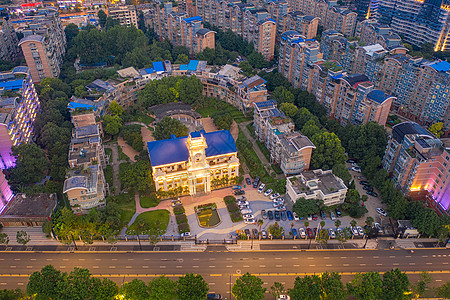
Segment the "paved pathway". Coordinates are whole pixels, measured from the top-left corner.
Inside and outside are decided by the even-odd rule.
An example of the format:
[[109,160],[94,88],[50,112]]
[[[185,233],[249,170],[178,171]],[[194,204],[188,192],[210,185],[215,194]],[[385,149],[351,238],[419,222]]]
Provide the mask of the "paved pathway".
[[113,144],[109,145],[104,145],[104,147],[112,150],[112,154],[110,160],[110,164],[112,165],[113,169],[113,183],[115,191],[115,195],[119,194],[121,190],[121,186],[119,178],[119,167],[120,163],[126,162],[125,160],[119,161],[119,157],[118,146],[117,144]]
[[118,144],[121,148],[123,153],[130,158],[131,161],[134,162],[136,161],[134,157],[140,153],[135,150],[123,140],[123,138],[119,136],[117,140],[118,142]]

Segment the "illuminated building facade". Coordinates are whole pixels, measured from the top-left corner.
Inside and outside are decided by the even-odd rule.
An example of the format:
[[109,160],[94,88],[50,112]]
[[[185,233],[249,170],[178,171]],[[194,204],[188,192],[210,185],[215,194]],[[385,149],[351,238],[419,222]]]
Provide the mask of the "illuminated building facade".
[[178,138],[173,135],[171,139],[148,142],[148,149],[152,170],[152,174],[155,185],[157,191],[170,191],[178,188],[182,188],[183,192],[191,195],[195,195],[199,193],[208,193],[217,186],[221,179],[227,178],[232,182],[234,178],[239,177],[239,161],[237,155],[237,149],[233,138],[228,130],[224,130],[207,133],[204,131],[190,133],[188,136]]
[[385,154],[383,160],[383,167],[390,173],[396,187],[406,195],[410,196],[416,200],[425,200],[429,206],[435,209],[437,213],[450,215],[450,148],[446,148],[440,140],[416,123],[410,122],[405,122],[395,125],[393,128],[392,135],[389,139]]
[[40,107],[40,103],[31,77],[27,67],[16,67],[11,72],[0,73],[0,169],[6,169],[15,166],[15,160],[11,153],[11,147],[28,142],[32,139],[32,135],[34,130],[34,122]]
[[129,5],[121,5],[119,6],[109,6],[108,9],[108,16],[112,17],[114,19],[119,21],[120,25],[121,25],[129,27],[133,25],[134,26],[138,29],[138,25],[137,12],[135,6]]
[[6,179],[4,174],[0,170],[0,215],[13,197],[14,196]]

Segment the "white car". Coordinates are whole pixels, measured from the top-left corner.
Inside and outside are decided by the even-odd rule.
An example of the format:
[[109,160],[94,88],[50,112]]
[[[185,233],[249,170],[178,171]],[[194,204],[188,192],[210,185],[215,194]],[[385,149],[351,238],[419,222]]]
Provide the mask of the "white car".
[[273,191],[272,189],[269,189],[264,192],[264,196],[266,196],[266,197],[270,195]]
[[331,239],[335,239],[336,238],[335,231],[331,228],[328,229],[329,236]]
[[240,210],[249,209],[250,209],[250,206],[248,205],[240,205],[239,208]]
[[306,230],[303,228],[299,228],[298,232],[299,230],[299,236],[300,234],[301,238],[305,239],[306,237]]
[[335,216],[334,212],[330,212],[330,216],[331,220],[336,220],[336,216]]
[[251,218],[246,218],[245,220],[244,218],[244,223],[247,224],[254,224],[255,223],[255,219]]
[[246,214],[242,216],[244,217],[242,218],[247,219],[254,219],[254,215],[252,214]]
[[283,205],[279,205],[281,206],[278,206],[274,209],[277,211],[286,211],[287,210],[285,206]]
[[253,213],[251,209],[244,209],[240,211],[242,212],[241,213],[242,215],[251,214]]
[[181,237],[190,237],[193,235],[189,232],[184,232],[186,233],[181,233]]
[[258,191],[258,193],[262,193],[263,192],[266,185],[263,183],[262,182],[259,186]]
[[351,171],[352,170],[356,172],[361,173],[361,169],[358,167],[351,167]]
[[387,213],[381,208],[376,208],[377,213],[383,216],[387,216]]
[[277,202],[273,202],[273,207],[275,208],[279,206],[282,206],[284,204]]
[[277,201],[283,203],[285,202],[284,198],[280,198],[282,197],[275,199]]
[[262,229],[261,234],[262,239],[266,239],[267,237],[267,233],[264,229],[263,231]]
[[244,205],[249,205],[249,202],[247,201],[239,201],[238,204],[239,206]]
[[359,235],[364,236],[364,234],[365,234],[363,229],[361,228],[363,227],[357,226],[356,225],[357,232],[358,230]]
[[308,214],[307,219],[309,221],[313,220],[312,219],[312,215],[310,214]]
[[358,168],[360,168],[360,166],[356,163],[352,163],[351,166]]
[[300,219],[296,213],[297,212],[293,212],[293,217],[295,221],[299,221]]
[[378,223],[374,223],[373,225],[374,229],[375,227],[379,233],[383,233],[383,231],[381,226],[382,225]]
[[354,236],[355,234],[355,236],[359,234],[357,228],[355,227],[352,227],[351,229]]
[[280,197],[280,194],[279,193],[275,193],[271,195],[270,194],[270,199],[273,200]]

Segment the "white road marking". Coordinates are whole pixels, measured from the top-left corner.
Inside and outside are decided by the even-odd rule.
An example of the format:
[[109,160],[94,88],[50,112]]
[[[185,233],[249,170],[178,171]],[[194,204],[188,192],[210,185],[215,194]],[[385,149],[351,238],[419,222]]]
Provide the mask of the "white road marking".
[[330,259],[330,257],[322,257],[325,259]]
[[193,266],[193,268],[199,268],[199,266]]
[[117,261],[117,259],[113,258],[112,261]]
[[18,258],[13,259],[16,261],[20,261],[22,259]]
[[282,265],[277,265],[274,267],[282,267]]
[[232,266],[225,266],[228,268],[234,267]]
[[182,268],[182,266],[176,266],[176,268]]
[[243,268],[249,268],[251,266],[245,265],[244,264]]
[[141,267],[143,268],[149,268],[149,267],[145,265],[143,266]]
[[315,265],[308,265],[311,267],[315,267]]
[[131,269],[133,267],[131,266],[126,266],[126,269]]
[[[33,259],[29,259],[32,261],[36,261],[38,259],[31,258]],[[0,260],[4,260],[2,259],[0,259]]]
[[109,266],[110,269],[112,269],[116,268],[116,266]]
[[212,265],[214,266],[209,266],[209,268],[215,268],[217,266]]
[[444,265],[447,265],[449,263],[447,262],[443,262]]
[[389,258],[395,258],[395,256],[389,256]]
[[101,261],[103,259],[94,259],[97,261]]
[[52,261],[54,259],[47,259],[49,258],[45,259],[48,261]]
[[349,266],[349,264],[343,264],[343,266]]
[[360,264],[360,266],[366,266],[366,264]]
[[66,268],[66,266],[60,266],[60,269],[62,269]]
[[166,266],[160,266],[160,268],[166,268]]
[[94,269],[98,269],[100,267],[98,266],[93,266]]
[[393,263],[394,266],[398,266],[400,264],[398,263]]
[[85,261],[85,259],[81,259],[80,257],[79,261]]
[[409,263],[409,265],[415,265],[415,263]]
[[330,264],[325,265],[328,267],[329,267],[333,266]]
[[273,258],[276,260],[281,260],[281,258],[275,257],[277,258]]
[[10,268],[16,268],[16,266],[10,266]]
[[32,266],[28,266],[25,268],[32,268]]
[[309,257],[306,259],[314,259],[314,257]]
[[299,267],[301,265],[294,265],[294,267]]
[[25,284],[21,282],[20,282],[19,282],[16,284],[21,286]]
[[259,265],[259,267],[263,268],[267,266],[265,265]]
[[[231,258],[226,258],[227,261],[231,261],[233,259]],[[195,260],[195,259],[194,258],[194,260]],[[198,260],[198,259],[197,258],[197,260]]]
[[421,257],[428,258],[426,257],[429,257],[425,255]]
[[214,258],[209,258],[210,262],[211,261],[217,260]]
[[339,257],[342,259],[346,259],[348,257]]
[[427,265],[431,265],[433,263],[428,262],[430,263],[426,263]]
[[69,259],[63,259],[63,261],[69,261]]
[[134,261],[134,259],[133,258],[129,258],[128,261]]
[[373,258],[378,259],[380,257],[378,256],[373,256]]
[[364,257],[357,257],[357,259],[362,259]]
[[382,264],[375,264],[378,266],[382,266]]
[[296,257],[291,258],[294,260],[298,260],[300,258]]

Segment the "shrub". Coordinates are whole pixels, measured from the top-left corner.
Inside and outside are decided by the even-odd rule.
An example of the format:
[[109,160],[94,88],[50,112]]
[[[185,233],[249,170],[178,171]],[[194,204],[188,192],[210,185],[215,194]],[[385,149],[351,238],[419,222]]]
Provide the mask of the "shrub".
[[188,224],[186,223],[181,223],[183,224],[178,224],[178,229],[179,233],[189,232],[190,230],[190,228]]
[[238,222],[243,220],[242,215],[238,212],[232,212],[234,213],[230,213],[230,215],[232,222]]
[[239,207],[236,203],[232,203],[228,205],[227,206],[227,210],[228,208],[229,212],[232,212],[239,211]]
[[178,205],[174,207],[173,210],[175,215],[185,214],[183,213],[185,213],[185,210],[183,206],[182,205]]
[[177,217],[176,218],[177,224],[187,223],[187,218],[185,214],[180,214],[175,216]]
[[233,196],[227,196],[223,198],[225,199],[224,200],[227,205],[232,204],[230,203],[235,203],[236,198]]

